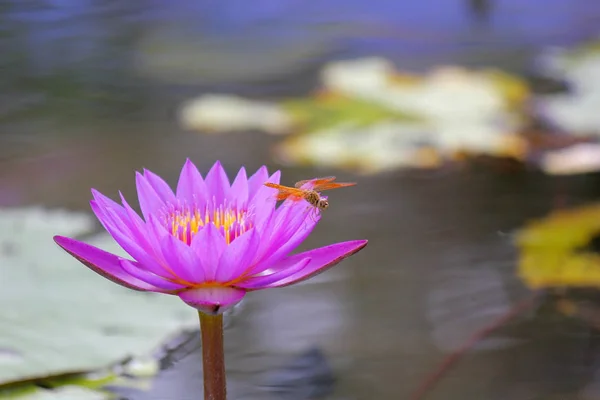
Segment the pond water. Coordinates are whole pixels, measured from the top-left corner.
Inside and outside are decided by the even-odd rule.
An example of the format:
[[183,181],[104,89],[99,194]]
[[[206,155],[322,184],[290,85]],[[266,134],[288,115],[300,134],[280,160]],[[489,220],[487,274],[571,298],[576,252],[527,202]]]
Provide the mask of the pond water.
[[[439,64],[492,65],[523,73],[530,71],[535,54],[545,46],[570,45],[595,37],[600,16],[600,3],[594,0],[490,1],[490,10],[469,8],[470,2],[454,0],[399,1],[257,1],[60,0],[7,0],[0,3],[0,206],[35,204],[87,211],[91,186],[114,198],[118,190],[134,199],[134,169],[149,168],[174,184],[185,157],[190,157],[204,172],[219,158],[231,175],[242,164],[250,171],[264,164],[276,169],[269,148],[275,139],[256,133],[205,135],[181,131],[176,122],[176,109],[184,99],[214,90],[272,99],[308,93],[317,83],[319,68],[328,60],[371,55],[385,56],[404,69],[420,71]],[[337,241],[368,238],[367,249],[325,274],[296,287],[253,293],[226,332],[233,398],[278,398],[264,389],[265,375],[290,363],[293,358],[315,347],[324,354],[337,380],[331,399],[406,399],[428,372],[471,334],[529,294],[515,276],[516,253],[511,234],[523,224],[556,208],[598,199],[600,177],[550,178],[523,168],[478,162],[470,166],[426,173],[393,173],[363,178],[341,171],[283,168],[284,181],[291,182],[311,176],[334,174],[359,186],[330,196],[333,205],[302,249]],[[430,399],[561,399],[600,398],[600,391],[593,392],[597,348],[592,330],[577,321],[524,314],[469,353],[431,393]],[[197,383],[181,370],[169,378],[172,399],[196,398]]]

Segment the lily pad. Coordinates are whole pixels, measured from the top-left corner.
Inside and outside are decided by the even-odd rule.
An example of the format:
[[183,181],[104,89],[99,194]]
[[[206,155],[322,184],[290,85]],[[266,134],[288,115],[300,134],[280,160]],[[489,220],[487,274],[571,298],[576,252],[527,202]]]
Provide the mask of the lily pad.
[[39,389],[31,393],[16,397],[14,397],[14,400],[108,400],[112,399],[112,395],[106,393],[77,386],[65,386],[60,388],[48,390],[44,389]]
[[373,59],[361,59],[331,63],[324,68],[323,78],[326,89],[335,92],[372,102],[386,108],[431,120],[462,120],[465,124],[471,121],[497,121],[501,118],[515,118],[507,112],[522,107],[529,96],[529,88],[521,78],[495,70],[468,70],[460,67],[448,66],[439,67],[422,76],[406,74],[395,70],[385,59]]
[[341,94],[327,92],[314,98],[291,100],[283,102],[283,109],[289,112],[294,120],[304,131],[313,132],[338,126],[340,122],[355,125],[359,127],[364,127],[388,120],[397,120],[411,122],[419,119],[406,113],[385,108],[371,102]]
[[208,133],[217,133],[250,130],[259,130],[271,134],[281,134],[288,133],[292,127],[292,118],[278,105],[260,101],[253,101],[234,96],[209,94],[189,101],[183,105],[180,114],[180,122],[185,129],[196,129]]
[[557,128],[573,136],[597,138],[600,134],[600,115],[597,111],[600,98],[600,40],[582,45],[581,47],[548,52],[540,57],[540,67],[547,72],[568,83],[570,89],[567,93],[537,97],[535,101],[535,111],[541,117]]
[[[0,209],[0,303],[5,305],[0,311],[0,320],[5,329],[0,330],[0,384],[79,371],[87,371],[105,367],[128,357],[149,354],[166,336],[184,328],[190,328],[197,324],[195,312],[184,305],[176,298],[170,296],[136,292],[121,287],[100,277],[80,264],[56,246],[52,240],[53,234],[72,235],[90,233],[95,225],[90,215],[35,209]],[[100,234],[90,238],[88,242],[112,252],[126,255],[107,234]]]
[[577,287],[600,288],[600,255],[594,252],[584,250],[585,246],[600,232],[600,204],[592,204],[580,208],[555,212],[543,220],[535,221],[524,228],[517,236],[517,244],[520,249],[520,253],[518,269],[519,275],[526,285],[533,289],[568,287]]
[[522,124],[521,111],[529,93],[528,87],[518,78],[495,70],[472,71],[451,67],[440,68],[424,76],[409,75],[396,72],[391,64],[384,59],[371,58],[333,63],[325,67],[322,74],[324,89],[313,98],[284,102],[283,107],[290,111],[302,131],[276,145],[275,154],[281,162],[293,165],[314,165],[349,168],[364,173],[372,173],[404,167],[429,168],[440,166],[445,160],[453,160],[469,154],[508,157],[524,160],[528,150],[527,141],[517,133]]
[[551,175],[571,175],[595,172],[600,170],[600,144],[596,143],[582,143],[562,149],[545,153],[541,161],[541,167],[544,172]]
[[529,149],[527,140],[518,133],[523,126],[524,107],[530,92],[523,80],[498,70],[469,70],[457,67],[442,67],[423,75],[408,74],[396,71],[394,65],[385,59],[368,58],[330,63],[321,72],[322,86],[313,96],[297,99],[289,99],[273,104],[219,95],[207,95],[184,105],[181,112],[181,122],[185,127],[199,129],[204,132],[258,130],[271,134],[293,134],[275,147],[275,156],[280,162],[292,165],[310,165],[347,168],[364,173],[375,173],[396,168],[434,168],[449,160],[463,159],[465,155],[486,155],[524,160]]
[[371,174],[401,168],[435,168],[441,166],[445,161],[459,159],[465,154],[481,154],[522,159],[527,151],[526,143],[517,135],[499,132],[496,128],[483,125],[464,126],[460,124],[425,124],[390,121],[385,121],[367,127],[349,123],[340,125],[334,128],[321,130],[313,133],[294,136],[275,146],[275,152],[278,162],[290,165],[311,165],[348,168],[364,174]]

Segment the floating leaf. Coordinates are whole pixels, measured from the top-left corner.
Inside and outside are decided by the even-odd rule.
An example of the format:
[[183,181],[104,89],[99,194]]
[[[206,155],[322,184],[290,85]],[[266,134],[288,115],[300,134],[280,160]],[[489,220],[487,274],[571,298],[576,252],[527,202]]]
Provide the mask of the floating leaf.
[[282,108],[277,105],[265,102],[247,100],[236,96],[214,95],[209,94],[187,102],[180,111],[180,119],[182,126],[188,129],[195,129],[210,133],[215,133],[251,130],[260,130],[272,134],[278,134],[287,133],[292,127],[292,119]]
[[38,389],[30,393],[19,396],[9,397],[14,400],[109,400],[113,398],[110,394],[98,391],[77,386],[65,386],[63,387],[49,390],[45,389]]
[[551,175],[570,175],[594,172],[600,170],[600,144],[588,143],[581,143],[567,148],[549,152],[543,155],[541,166],[543,171]]
[[356,170],[363,173],[372,173],[404,167],[416,167],[423,168],[440,166],[442,160],[435,148],[427,145],[427,139],[431,138],[431,134],[418,125],[412,125],[390,122],[384,122],[368,127],[362,127],[351,124],[344,124],[332,129],[319,131],[310,134],[293,137],[276,146],[275,150],[278,161],[287,164],[315,165],[346,168]]
[[294,134],[275,147],[275,155],[281,162],[293,165],[311,165],[348,168],[369,174],[404,167],[431,168],[440,166],[444,161],[462,159],[467,155],[486,155],[524,160],[529,150],[527,140],[517,133],[523,125],[522,111],[531,91],[521,79],[497,70],[468,70],[457,67],[438,68],[422,76],[398,72],[392,63],[379,57],[329,63],[323,69],[321,75],[323,86],[313,97],[283,100],[279,105],[220,95],[208,95],[185,104],[180,117],[184,126],[205,131],[230,131],[259,130],[272,134]]
[[372,58],[333,63],[325,66],[322,76],[326,89],[313,99],[286,102],[284,106],[301,126],[302,133],[289,138],[276,146],[275,153],[281,162],[293,165],[323,165],[354,169],[364,173],[372,173],[404,167],[430,168],[439,166],[446,160],[455,160],[465,155],[486,155],[524,159],[528,151],[527,141],[516,133],[521,123],[520,111],[529,95],[529,89],[520,79],[496,70],[472,71],[450,67],[441,68],[421,77],[397,73],[390,63],[383,59]]
[[334,129],[341,124],[350,124],[357,127],[364,127],[384,121],[393,120],[407,121],[408,122],[418,120],[415,116],[385,108],[373,103],[363,100],[336,93],[323,93],[315,98],[290,100],[283,103],[283,108],[289,112],[297,124],[306,132],[313,132],[326,129]]
[[521,252],[518,269],[520,278],[531,288],[535,289],[553,287],[600,287],[600,255],[583,249],[594,237],[600,233],[600,204],[592,204],[578,209],[555,212],[543,220],[533,222],[523,229],[517,236],[517,243]]
[[446,125],[437,127],[432,124],[407,123],[387,121],[365,127],[349,124],[341,124],[335,128],[322,130],[313,133],[292,137],[275,146],[275,153],[279,162],[291,165],[313,165],[345,168],[368,174],[400,168],[437,168],[447,160],[456,160],[470,154],[480,154],[521,159],[526,154],[527,146],[522,139],[516,135],[491,132],[489,127],[483,125],[477,126]]
[[507,113],[513,105],[523,106],[529,92],[527,85],[519,78],[494,70],[468,70],[458,67],[440,67],[421,77],[413,76],[408,80],[403,74],[390,70],[390,66],[381,65],[385,60],[357,60],[335,62],[324,68],[326,89],[345,95],[371,102],[392,110],[430,120],[461,120],[466,124],[471,121],[486,121],[490,123],[498,123],[504,119],[512,119],[516,117]]
[[[0,303],[6,305],[0,311],[0,322],[6,329],[0,330],[0,384],[20,380],[72,372],[92,370],[110,365],[127,357],[147,354],[167,336],[183,328],[196,326],[196,315],[183,306],[177,298],[127,290],[99,277],[59,249],[52,240],[53,234],[74,235],[89,232],[94,222],[88,215],[36,209],[0,210]],[[102,234],[87,241],[110,252],[125,255],[109,236]]]
[[535,104],[536,113],[553,125],[573,136],[584,137],[598,137],[600,133],[600,113],[598,113],[598,104],[600,100],[600,41],[595,41],[570,50],[555,51],[544,55],[540,58],[540,67],[558,78],[567,82],[570,89],[569,93],[544,96],[537,97]]

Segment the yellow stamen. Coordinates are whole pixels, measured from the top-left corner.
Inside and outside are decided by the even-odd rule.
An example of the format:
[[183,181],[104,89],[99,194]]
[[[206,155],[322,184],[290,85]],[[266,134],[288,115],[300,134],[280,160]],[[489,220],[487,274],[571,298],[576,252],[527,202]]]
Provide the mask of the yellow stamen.
[[207,205],[203,211],[196,207],[185,206],[171,207],[164,213],[165,224],[170,230],[171,234],[189,245],[195,235],[205,226],[211,223],[224,234],[227,245],[236,238],[244,233],[254,225],[250,220],[248,211],[225,205],[210,207]]

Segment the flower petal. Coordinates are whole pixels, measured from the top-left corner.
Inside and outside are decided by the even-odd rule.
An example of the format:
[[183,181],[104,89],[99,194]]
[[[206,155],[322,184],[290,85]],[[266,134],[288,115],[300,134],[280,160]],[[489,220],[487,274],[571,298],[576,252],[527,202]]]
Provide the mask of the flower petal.
[[[250,201],[267,180],[269,177],[268,171],[266,166],[261,166],[248,180],[248,201]],[[273,183],[280,183],[278,181]]]
[[216,206],[223,204],[228,197],[230,190],[230,184],[226,173],[220,162],[218,160],[209,171],[206,177],[206,184],[210,195],[209,202],[213,201]]
[[247,270],[255,258],[260,241],[260,237],[255,228],[251,229],[231,242],[225,249],[221,256],[215,278],[216,282],[227,282],[236,278],[244,271]]
[[59,236],[54,236],[54,239],[57,244],[79,261],[100,275],[120,285],[134,290],[143,291],[147,291],[164,292],[164,290],[134,277],[125,272],[120,265],[119,257],[90,245],[67,237]]
[[237,284],[234,286],[248,290],[258,290],[270,286],[273,282],[277,282],[299,273],[301,271],[310,263],[311,259],[308,257],[300,260],[296,259],[290,260],[288,263],[287,259],[279,268],[273,272],[248,278]]
[[190,205],[193,205],[201,209],[205,207],[207,200],[208,190],[205,182],[195,165],[188,159],[187,159],[182,169],[176,191],[178,199]]
[[170,291],[179,290],[184,288],[187,286],[171,282],[154,274],[150,272],[145,270],[139,263],[134,263],[128,260],[124,259],[120,259],[120,264],[123,269],[129,274],[134,277],[139,279],[163,290]]
[[230,198],[228,199],[228,203],[240,209],[245,208],[248,202],[248,192],[249,194],[248,182],[246,172],[243,166],[238,173],[231,186],[231,189],[229,193]]
[[143,174],[147,181],[152,187],[156,193],[163,203],[176,204],[176,199],[172,189],[162,178],[152,172],[148,170],[144,169]]
[[276,204],[276,198],[277,190],[263,185],[267,182],[275,183],[279,183],[280,179],[280,171],[276,171],[273,175],[262,181],[260,187],[257,188],[253,196],[249,197],[249,199],[247,207],[254,215],[255,226],[260,225],[269,217],[275,208]]
[[[356,253],[362,249],[368,244],[368,240],[355,240],[331,245],[296,254],[285,259],[285,262],[291,262],[302,259],[307,257],[311,257],[311,262],[298,272],[271,284],[265,287],[280,287],[294,284],[323,272],[329,268],[337,264],[346,258]],[[272,267],[277,269],[277,266]]]
[[215,280],[215,276],[219,263],[219,261],[227,245],[226,244],[225,239],[219,230],[211,223],[201,229],[192,240],[191,247],[196,257],[200,262],[204,271],[206,281],[211,282]]
[[[296,228],[290,232],[284,232],[280,235],[286,239],[274,251],[269,258],[272,261],[281,259],[296,249],[308,236],[313,230],[320,218],[320,216],[317,217],[311,216],[312,210],[308,210],[308,215],[301,219]],[[294,221],[290,222],[290,226],[295,226]]]
[[166,205],[164,202],[144,176],[138,172],[136,172],[136,185],[138,194],[138,198],[141,210],[144,217],[145,221],[149,221],[149,216],[155,213]]
[[94,201],[90,201],[91,208],[107,231],[115,240],[132,258],[141,263],[155,274],[162,276],[168,276],[169,272],[156,260],[156,253],[154,249],[145,247],[144,243],[138,242],[123,231],[117,215],[113,209],[103,209]]
[[109,218],[107,216],[109,209],[114,217],[115,221],[118,221],[119,229],[128,235],[134,236],[136,233],[135,224],[131,221],[124,207],[96,190],[92,188],[92,194],[94,198],[94,201],[101,212],[96,215],[101,223],[103,218]]
[[189,246],[177,238],[171,235],[165,235],[162,239],[162,252],[165,259],[175,275],[188,282],[196,284],[200,284],[206,281],[205,273],[201,262],[190,246]]
[[197,288],[184,291],[179,293],[179,297],[187,304],[207,314],[216,315],[220,314],[232,307],[241,301],[245,295],[246,291],[230,287],[207,287],[203,288]]
[[153,235],[148,234],[147,225],[144,221],[132,207],[130,206],[121,192],[119,192],[120,197],[124,208],[131,223],[132,228],[131,229],[134,234],[136,239],[139,243],[143,243],[142,247],[149,248],[149,247],[156,248],[158,244],[155,239]]
[[281,260],[297,247],[312,231],[321,216],[311,217],[312,209],[304,202],[300,202],[286,201],[279,207],[275,211],[268,225],[263,231],[269,232],[269,236],[263,236],[259,250],[261,261],[251,268],[250,274],[256,274],[270,267]]
[[262,206],[264,202],[268,200],[273,199],[273,203],[275,203],[275,198],[277,193],[276,189],[265,186],[264,184],[268,182],[278,184],[280,180],[281,172],[277,170],[274,174],[262,181],[260,187],[256,188],[254,193],[250,200],[253,203]]

